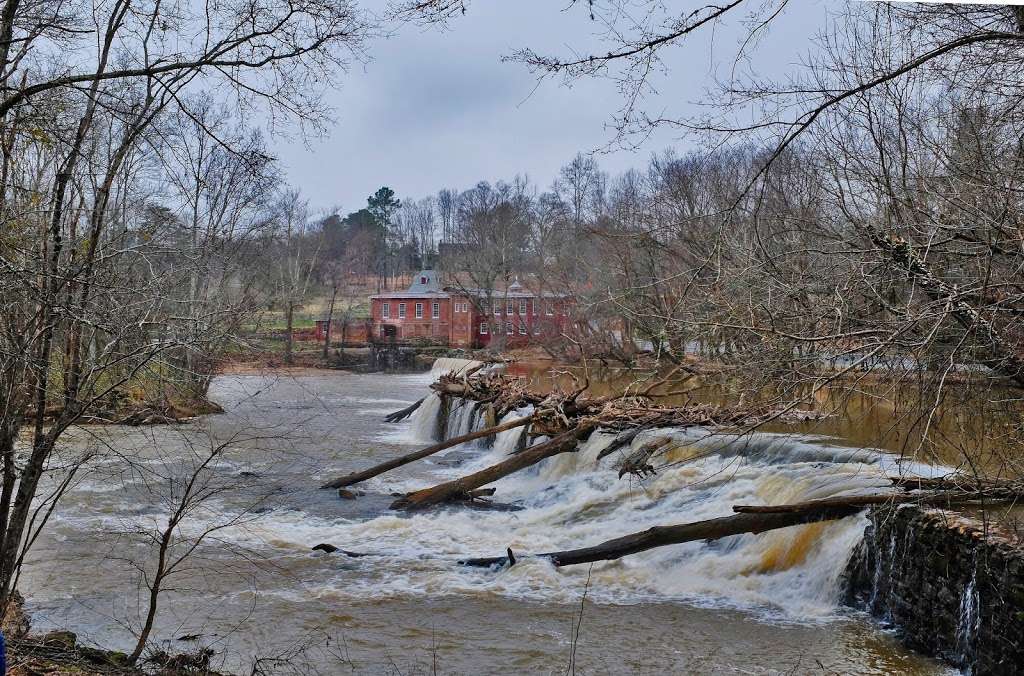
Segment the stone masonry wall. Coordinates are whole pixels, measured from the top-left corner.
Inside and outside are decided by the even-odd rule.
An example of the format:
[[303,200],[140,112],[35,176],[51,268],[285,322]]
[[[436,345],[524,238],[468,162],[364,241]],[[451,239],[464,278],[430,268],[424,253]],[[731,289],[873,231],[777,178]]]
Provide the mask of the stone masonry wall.
[[907,505],[873,509],[867,530],[847,569],[848,603],[893,624],[909,647],[941,658],[975,676],[1024,674],[1024,550],[1014,539],[984,532],[981,522],[956,513]]

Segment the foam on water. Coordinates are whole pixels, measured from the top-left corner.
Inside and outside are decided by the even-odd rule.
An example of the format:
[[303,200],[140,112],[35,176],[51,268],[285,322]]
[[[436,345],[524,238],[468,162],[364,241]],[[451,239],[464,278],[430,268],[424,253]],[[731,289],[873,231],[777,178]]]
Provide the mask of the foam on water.
[[[455,564],[460,557],[501,554],[507,546],[522,554],[587,546],[652,526],[691,522],[733,514],[732,505],[794,502],[871,491],[886,484],[884,454],[874,450],[839,447],[822,438],[760,433],[738,436],[711,436],[707,430],[654,430],[638,436],[631,446],[598,461],[597,456],[614,440],[614,434],[594,433],[576,453],[566,453],[494,483],[496,501],[516,503],[524,508],[516,513],[440,510],[408,516],[389,513],[369,520],[348,522],[304,521],[267,525],[280,543],[292,541],[298,550],[320,541],[381,554],[373,559],[337,560],[337,573],[321,592],[332,597],[413,595],[437,593],[502,594],[528,599],[570,601],[581,595],[588,567],[555,568],[543,560],[524,559],[511,569],[497,573],[465,569]],[[862,516],[829,523],[812,524],[756,535],[741,535],[710,543],[696,542],[657,549],[593,566],[589,597],[597,601],[631,603],[648,600],[684,599],[693,604],[751,608],[771,618],[805,622],[830,617],[837,611],[840,575],[867,522]],[[656,476],[641,482],[631,477],[617,478],[616,461],[654,436],[673,437]],[[490,449],[477,448],[478,456],[460,467],[438,466],[432,470],[437,481],[452,478],[497,462],[517,446],[522,430],[502,432]],[[503,421],[529,413],[524,410],[508,413]]]
[[[886,484],[893,457],[876,450],[844,447],[824,437],[762,433],[736,436],[695,428],[651,430],[637,436],[630,446],[597,460],[616,435],[597,431],[574,453],[564,453],[494,483],[496,501],[521,506],[517,512],[441,509],[410,515],[388,512],[372,518],[338,519],[281,507],[265,514],[257,521],[219,534],[249,547],[260,540],[281,556],[308,561],[310,544],[327,541],[341,548],[374,553],[372,557],[354,559],[342,556],[319,557],[311,593],[324,598],[343,600],[434,594],[501,595],[547,602],[578,600],[591,574],[588,598],[599,602],[630,603],[654,600],[683,600],[694,605],[743,607],[775,620],[816,621],[834,616],[838,609],[840,576],[866,525],[864,516],[794,527],[757,535],[740,535],[712,542],[694,542],[649,550],[617,561],[562,568],[523,555],[587,546],[654,526],[684,523],[731,515],[737,504],[776,504],[868,492]],[[503,460],[518,447],[526,430],[518,428],[498,434],[490,446],[480,441],[456,448],[459,464],[422,462],[412,476],[399,472],[366,482],[367,491],[408,491],[466,474]],[[673,440],[653,462],[659,473],[642,481],[630,476],[618,478],[617,465],[621,458],[656,436],[667,436]],[[404,429],[410,439],[432,442],[441,412],[441,398],[430,392]],[[513,568],[496,572],[459,567],[458,558],[499,555],[509,546],[521,557]],[[448,411],[446,435],[463,434],[486,423],[468,403]],[[431,375],[471,366],[472,362],[444,360]],[[527,408],[505,414],[502,422],[531,413]]]

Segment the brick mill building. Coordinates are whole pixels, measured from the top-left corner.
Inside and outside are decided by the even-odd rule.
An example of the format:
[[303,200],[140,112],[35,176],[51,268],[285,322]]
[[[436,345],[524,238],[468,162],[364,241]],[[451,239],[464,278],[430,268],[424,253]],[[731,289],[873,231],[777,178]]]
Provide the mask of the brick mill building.
[[488,293],[482,290],[442,287],[436,270],[422,270],[415,277],[407,290],[377,294],[370,297],[372,332],[375,340],[422,340],[459,347],[482,347],[490,343],[496,333],[500,333],[509,345],[523,345],[560,333],[567,322],[568,299],[564,294],[541,294],[530,291],[516,281],[505,289],[496,289]]

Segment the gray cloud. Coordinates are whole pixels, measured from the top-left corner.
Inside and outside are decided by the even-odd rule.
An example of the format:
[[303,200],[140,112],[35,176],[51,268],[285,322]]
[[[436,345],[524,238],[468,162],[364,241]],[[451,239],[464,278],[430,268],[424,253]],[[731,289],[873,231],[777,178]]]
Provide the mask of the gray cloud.
[[[329,93],[328,100],[336,112],[337,124],[326,138],[314,139],[309,146],[293,141],[278,143],[273,149],[286,165],[290,181],[301,189],[316,208],[337,207],[346,212],[363,206],[366,196],[382,185],[389,185],[401,196],[424,196],[444,187],[467,188],[479,180],[495,180],[525,173],[545,188],[558,170],[577,152],[601,148],[613,136],[607,126],[622,100],[613,82],[606,80],[582,81],[568,89],[551,80],[541,84],[520,64],[501,62],[501,57],[523,46],[563,54],[580,45],[594,44],[594,26],[579,6],[562,12],[563,5],[545,0],[481,0],[448,30],[403,26],[397,33],[370,46],[371,62],[345,75],[342,89]],[[677,112],[694,112],[707,85],[718,54],[731,55],[739,33],[737,26],[725,26],[705,34],[674,54],[670,72],[656,80],[658,94],[647,105]],[[783,72],[807,46],[810,34],[823,24],[822,12],[803,9],[787,14],[758,51],[760,71]],[[672,145],[684,150],[687,145],[666,129],[653,135],[638,152],[619,150],[598,158],[603,168],[615,172],[644,163],[650,154]]]

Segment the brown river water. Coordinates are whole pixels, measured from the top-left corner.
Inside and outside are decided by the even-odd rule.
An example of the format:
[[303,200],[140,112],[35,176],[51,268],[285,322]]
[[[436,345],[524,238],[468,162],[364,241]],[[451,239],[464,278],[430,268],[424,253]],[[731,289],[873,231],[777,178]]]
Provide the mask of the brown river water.
[[[947,667],[906,650],[879,624],[839,603],[842,569],[865,524],[862,518],[654,550],[614,562],[560,569],[529,558],[505,571],[460,569],[459,557],[582,546],[658,524],[686,522],[728,514],[732,504],[820,497],[869,489],[892,467],[896,456],[862,449],[821,429],[723,439],[696,430],[680,431],[673,458],[688,459],[698,449],[716,451],[703,459],[671,466],[643,484],[617,479],[614,470],[596,465],[596,455],[611,436],[595,435],[578,453],[547,460],[534,470],[497,482],[498,496],[524,507],[516,512],[449,509],[410,517],[387,511],[393,492],[424,486],[493,462],[514,447],[516,438],[499,438],[492,447],[470,445],[367,482],[365,495],[351,502],[316,487],[324,479],[426,445],[433,422],[428,401],[412,420],[388,426],[381,417],[425,395],[432,376],[311,372],[220,376],[210,394],[227,411],[189,424],[143,428],[91,427],[74,430],[66,452],[95,451],[96,457],[73,487],[30,555],[21,584],[37,629],[71,628],[83,641],[127,650],[144,601],[138,568],[152,570],[152,534],[168,513],[182,477],[214,443],[232,442],[202,476],[211,490],[177,534],[185,541],[215,527],[172,580],[158,616],[157,642],[173,652],[207,645],[217,650],[216,667],[249,674],[258,658],[265,673],[811,674],[949,674]],[[310,551],[320,541],[375,555],[356,559]],[[481,424],[456,411],[449,432]],[[197,633],[198,641],[176,640]],[[143,458],[134,468],[126,458]]]

